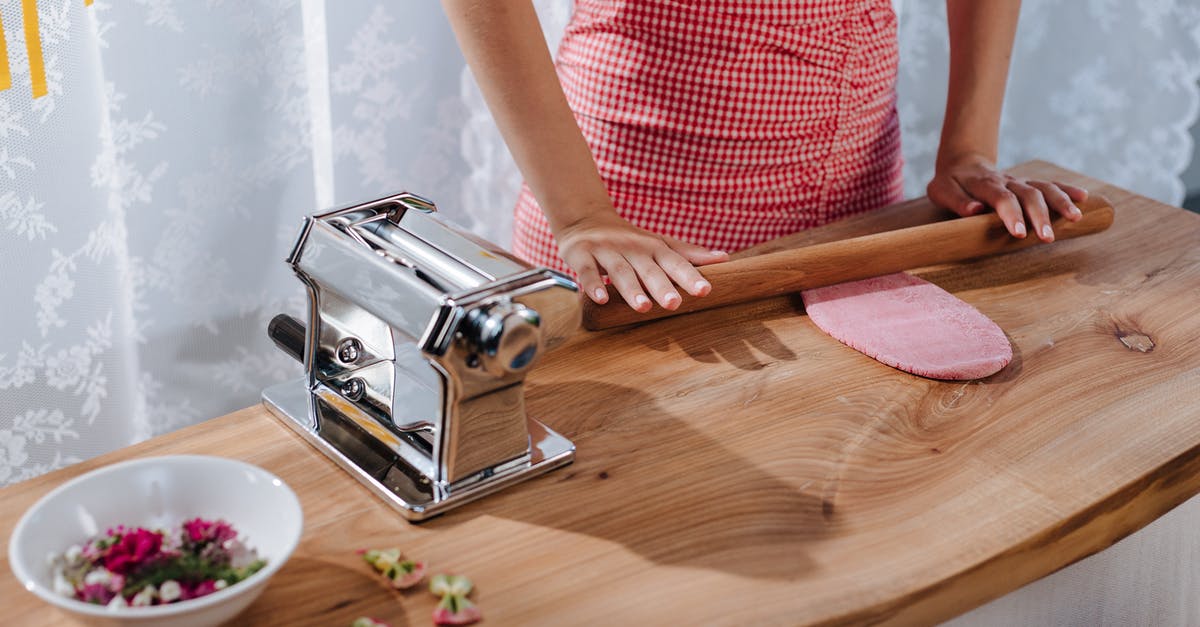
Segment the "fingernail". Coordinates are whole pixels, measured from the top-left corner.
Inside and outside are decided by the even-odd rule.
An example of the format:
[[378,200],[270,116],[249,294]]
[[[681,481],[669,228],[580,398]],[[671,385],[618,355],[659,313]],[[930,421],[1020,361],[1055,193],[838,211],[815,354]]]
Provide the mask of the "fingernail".
[[640,309],[650,304],[649,299],[644,295],[639,295],[635,297],[634,301],[636,308]]
[[702,295],[706,295],[710,289],[711,291],[711,284],[704,280],[700,280],[694,283],[694,290],[697,294]]
[[1053,232],[1051,226],[1048,224],[1042,226],[1041,232],[1042,236],[1048,239],[1053,237]]
[[1024,237],[1026,234],[1026,229],[1023,223],[1017,223],[1014,228],[1014,234],[1018,237]]
[[709,255],[716,256],[722,256],[726,254],[724,251],[718,250],[711,250]]
[[674,309],[680,304],[682,299],[678,293],[670,293],[666,295],[665,300],[665,304],[668,309]]
[[1077,207],[1076,206],[1072,206],[1070,211],[1072,215],[1078,216],[1082,215],[1082,214],[1081,210]]
[[596,299],[600,301],[603,301],[607,299],[607,291],[602,288],[596,288],[593,293]]

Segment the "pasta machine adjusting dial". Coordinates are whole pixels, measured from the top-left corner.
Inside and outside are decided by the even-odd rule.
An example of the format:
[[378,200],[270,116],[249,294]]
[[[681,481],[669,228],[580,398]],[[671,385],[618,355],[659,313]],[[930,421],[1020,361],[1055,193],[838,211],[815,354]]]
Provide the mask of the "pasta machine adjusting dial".
[[540,317],[536,311],[517,303],[507,302],[492,305],[486,308],[472,310],[467,316],[467,338],[485,371],[498,376],[520,373],[528,369],[533,363],[542,348],[542,335],[540,325]]

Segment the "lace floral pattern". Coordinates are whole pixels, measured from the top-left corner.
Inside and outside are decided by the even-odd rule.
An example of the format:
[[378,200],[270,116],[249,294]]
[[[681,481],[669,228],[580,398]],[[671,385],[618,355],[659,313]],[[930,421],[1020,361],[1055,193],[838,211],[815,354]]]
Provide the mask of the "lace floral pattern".
[[[1149,0],[1130,2],[1107,0],[1061,3],[1048,0],[1025,0],[1022,9],[1002,121],[999,163],[1006,166],[1035,158],[1046,159],[1176,206],[1183,201],[1184,188],[1179,176],[1192,158],[1193,147],[1188,131],[1200,108],[1200,5],[1188,0]],[[909,196],[921,195],[932,173],[944,104],[948,49],[944,0],[903,0],[900,23],[901,67],[898,87],[906,168],[906,190]]]
[[[255,403],[263,387],[299,374],[299,368],[265,338],[266,322],[279,311],[303,312],[303,290],[281,260],[305,213],[409,187],[437,199],[450,219],[484,226],[456,207],[466,170],[457,135],[465,116],[456,75],[463,65],[440,8],[395,7],[381,2],[328,9],[322,0],[269,0],[253,3],[141,0],[129,3],[53,0],[37,3],[48,95],[30,98],[30,68],[19,14],[0,6],[14,88],[0,91],[0,282],[7,292],[0,319],[0,485],[24,479],[82,459]],[[312,77],[325,77],[328,90],[309,90]],[[318,191],[314,178],[324,178],[330,187]]]

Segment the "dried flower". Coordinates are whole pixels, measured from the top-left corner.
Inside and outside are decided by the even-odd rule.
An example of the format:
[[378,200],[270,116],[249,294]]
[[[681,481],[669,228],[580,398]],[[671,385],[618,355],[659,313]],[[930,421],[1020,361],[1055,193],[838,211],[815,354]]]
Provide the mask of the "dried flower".
[[183,590],[182,599],[185,600],[204,596],[212,593],[216,591],[215,580],[205,580],[190,586],[185,586]]
[[78,599],[85,602],[106,605],[116,594],[103,584],[94,583],[92,584],[86,584],[79,588],[76,594]]
[[52,558],[55,592],[87,602],[118,607],[141,607],[187,600],[208,595],[245,579],[265,566],[265,561],[237,538],[237,532],[226,522],[195,518],[185,522],[173,532],[133,527],[117,526]]
[[137,607],[151,606],[158,597],[158,591],[154,585],[147,585],[134,595],[130,601],[130,605]]
[[69,563],[79,562],[82,558],[82,548],[78,545],[72,545],[64,552],[63,557]]
[[162,544],[162,534],[141,528],[137,528],[123,532],[117,540],[108,547],[104,555],[104,564],[107,569],[115,573],[125,573],[144,565],[147,561],[158,557]]
[[84,585],[100,585],[105,587],[115,593],[120,591],[124,587],[125,579],[122,575],[116,574],[104,568],[98,568],[89,571],[85,576],[83,580]]
[[237,534],[229,524],[222,520],[210,521],[198,518],[183,522],[184,541],[194,544],[212,543],[221,546],[227,541],[236,538]]
[[231,539],[224,542],[222,546],[228,557],[227,562],[232,568],[238,569],[247,567],[255,562],[259,559],[257,553],[244,544],[240,539]]
[[181,598],[182,594],[182,586],[176,580],[166,580],[159,587],[159,598],[164,603],[169,603]]
[[65,576],[62,571],[56,569],[54,575],[53,588],[56,593],[65,596],[75,596],[76,592],[75,587]]

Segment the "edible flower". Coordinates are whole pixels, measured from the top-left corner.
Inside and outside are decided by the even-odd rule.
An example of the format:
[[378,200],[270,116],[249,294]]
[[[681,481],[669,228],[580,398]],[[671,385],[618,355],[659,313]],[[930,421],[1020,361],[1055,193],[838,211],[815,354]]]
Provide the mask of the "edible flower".
[[134,595],[130,601],[130,605],[136,607],[144,607],[152,605],[158,597],[158,591],[154,585],[147,585]]
[[106,568],[114,573],[124,573],[141,566],[147,561],[158,557],[161,549],[163,538],[161,533],[140,528],[125,531],[114,543],[109,546],[104,555],[104,564]]
[[116,607],[143,607],[183,601],[208,595],[245,579],[264,567],[266,562],[244,543],[232,526],[223,521],[195,518],[183,522],[172,531],[120,526],[109,528],[103,533],[52,557],[54,591],[85,602]]
[[67,579],[61,571],[57,570],[54,572],[53,588],[56,593],[65,596],[75,596],[75,587]]
[[168,603],[181,599],[183,590],[182,587],[176,580],[166,580],[159,587],[159,598],[164,603]]
[[226,541],[236,538],[237,534],[229,524],[222,520],[211,521],[200,518],[196,518],[182,523],[185,541],[197,545],[209,543],[223,545]]
[[101,605],[107,605],[116,594],[109,590],[107,586],[102,584],[85,584],[77,591],[77,596],[80,600]]
[[216,591],[216,581],[210,579],[201,581],[191,586],[185,587],[183,591],[183,600],[201,597],[212,593]]

